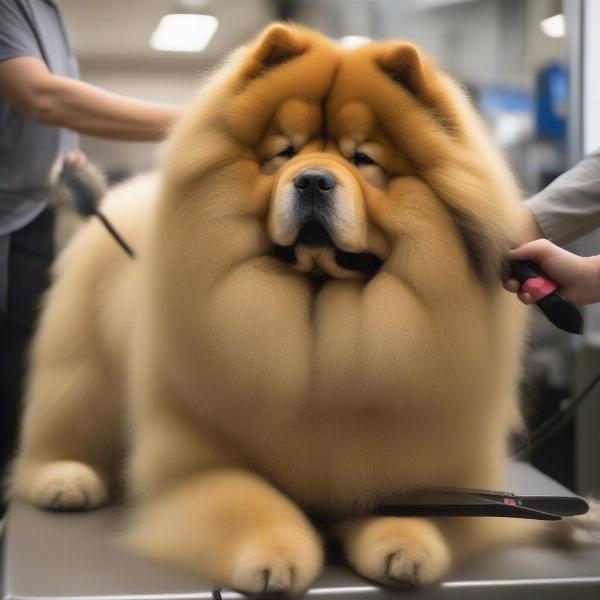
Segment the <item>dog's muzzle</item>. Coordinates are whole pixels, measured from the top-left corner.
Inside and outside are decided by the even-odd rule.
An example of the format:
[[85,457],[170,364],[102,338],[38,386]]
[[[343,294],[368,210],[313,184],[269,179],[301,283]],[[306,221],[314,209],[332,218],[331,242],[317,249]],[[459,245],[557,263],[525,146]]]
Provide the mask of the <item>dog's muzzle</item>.
[[337,247],[333,240],[336,228],[340,226],[339,203],[343,201],[336,177],[328,170],[316,168],[307,168],[296,175],[292,182],[291,193],[286,209],[285,221],[288,227],[295,232],[294,241],[288,245],[275,244],[274,251],[276,256],[304,272],[313,270],[341,277],[353,277],[371,278],[380,268],[382,261],[369,252],[355,253],[345,251]]
[[342,269],[359,272],[368,278],[372,277],[380,268],[382,261],[374,255],[366,252],[360,253],[352,253],[344,251],[336,247],[331,238],[331,232],[334,225],[337,180],[333,174],[326,170],[313,168],[309,168],[298,174],[293,180],[294,194],[292,217],[300,227],[295,242],[288,246],[275,245],[274,254],[281,259],[293,264],[298,260],[297,249],[301,247],[314,249],[319,248],[333,248],[335,263]]

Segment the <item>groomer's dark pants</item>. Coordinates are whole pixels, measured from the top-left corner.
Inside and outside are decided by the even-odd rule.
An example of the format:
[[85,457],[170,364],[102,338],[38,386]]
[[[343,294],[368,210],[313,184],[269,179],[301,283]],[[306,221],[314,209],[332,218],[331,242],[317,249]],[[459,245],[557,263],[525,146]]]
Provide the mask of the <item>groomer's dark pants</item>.
[[10,234],[7,251],[4,257],[5,264],[0,266],[4,271],[4,298],[0,298],[0,466],[3,477],[9,461],[13,455],[17,436],[24,375],[27,363],[27,352],[30,340],[36,324],[42,294],[49,284],[49,267],[54,256],[53,235],[53,213],[46,208],[40,215],[22,229]]

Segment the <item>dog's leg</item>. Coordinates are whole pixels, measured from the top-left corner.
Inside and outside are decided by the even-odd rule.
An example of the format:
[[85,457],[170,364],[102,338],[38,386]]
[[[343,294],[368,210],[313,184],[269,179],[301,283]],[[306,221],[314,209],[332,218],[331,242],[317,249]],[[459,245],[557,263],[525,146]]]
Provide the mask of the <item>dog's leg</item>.
[[121,447],[119,438],[120,418],[115,412],[115,401],[93,365],[71,363],[57,367],[49,365],[37,365],[31,376],[28,397],[23,418],[20,446],[8,483],[8,495],[26,500],[40,507],[52,509],[89,509],[101,505],[108,499],[113,467],[117,462],[117,454]]
[[347,559],[358,573],[372,580],[390,585],[421,585],[431,583],[443,577],[450,568],[452,558],[450,548],[439,528],[433,522],[423,518],[377,517],[368,517],[348,520],[337,525],[334,529],[334,534],[340,539]]
[[107,476],[101,469],[89,463],[77,460],[61,460],[39,461],[26,457],[17,461],[13,468],[13,473],[9,480],[9,486],[8,497],[24,499],[39,507],[54,510],[85,510],[95,508],[105,503],[109,494]]
[[41,507],[56,509],[82,509],[95,507],[105,502],[109,494],[109,483],[122,448],[120,391],[115,385],[115,378],[111,371],[103,370],[92,333],[89,329],[90,318],[83,314],[75,293],[65,296],[64,290],[52,291],[34,340],[31,367],[26,387],[24,411],[18,452],[8,480],[8,496],[21,498]]
[[[372,580],[393,585],[426,585],[440,580],[456,565],[490,548],[503,543],[516,543],[539,537],[540,523],[521,519],[458,517],[439,518],[375,516],[349,520],[336,525],[332,531],[341,540],[347,559],[360,574]],[[502,483],[497,462],[481,456],[481,463],[473,461],[469,464],[469,471],[462,474],[456,483],[460,487],[484,487],[488,489],[501,489]],[[502,456],[500,450],[493,455]]]
[[322,550],[319,537],[302,512],[290,500],[261,478],[244,470],[218,468],[191,476],[157,498],[142,504],[140,512],[134,513],[134,521],[127,541],[135,550],[146,556],[160,559],[191,570],[217,584],[249,593],[282,592],[297,593],[309,586],[320,570],[322,562]]
[[[157,343],[138,344],[137,365],[133,370],[131,415],[132,446],[127,468],[128,491],[133,507],[125,541],[135,551],[188,569],[217,584],[251,593],[278,591],[297,592],[307,587],[321,570],[322,550],[319,536],[300,509],[289,499],[259,475],[248,470],[244,460],[195,412],[193,403],[184,401],[161,373],[162,361],[153,362],[147,355],[157,352]],[[211,401],[199,396],[193,402],[199,404]]]

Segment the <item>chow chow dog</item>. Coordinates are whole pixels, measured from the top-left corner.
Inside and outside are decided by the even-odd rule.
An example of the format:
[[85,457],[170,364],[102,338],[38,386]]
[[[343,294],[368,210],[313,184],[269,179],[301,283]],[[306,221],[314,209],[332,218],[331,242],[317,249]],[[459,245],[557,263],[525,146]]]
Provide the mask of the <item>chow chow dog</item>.
[[[508,433],[520,424],[516,394],[526,309],[500,285],[500,271],[507,251],[519,236],[518,190],[507,167],[459,86],[408,42],[372,43],[347,52],[317,33],[292,25],[274,24],[234,55],[205,85],[173,131],[160,172],[139,177],[109,193],[102,208],[138,254],[131,261],[96,222],[87,223],[60,256],[33,346],[20,445],[9,484],[9,494],[45,508],[78,509],[98,507],[120,488],[132,507],[126,540],[136,551],[192,570],[218,584],[246,592],[301,592],[318,576],[323,560],[322,533],[337,538],[352,568],[369,579],[390,584],[426,584],[441,579],[455,563],[496,544],[538,535],[539,524],[509,519],[379,517],[368,513],[382,499],[435,485],[502,489]],[[330,524],[318,534],[310,514]]]

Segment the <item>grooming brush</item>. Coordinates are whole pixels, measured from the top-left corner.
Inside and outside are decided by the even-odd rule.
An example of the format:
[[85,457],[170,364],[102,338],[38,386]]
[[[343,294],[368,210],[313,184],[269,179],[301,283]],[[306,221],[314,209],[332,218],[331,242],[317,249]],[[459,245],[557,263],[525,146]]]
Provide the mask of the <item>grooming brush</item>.
[[99,210],[98,205],[100,200],[106,191],[104,185],[99,185],[91,179],[88,173],[73,168],[65,164],[62,169],[59,175],[59,182],[69,190],[69,198],[72,208],[84,218],[88,218],[94,216],[99,219],[109,233],[125,253],[131,258],[135,258],[135,254],[133,250],[115,228],[103,213]]
[[519,281],[520,287],[519,291],[531,294],[536,304],[550,322],[560,329],[570,333],[583,334],[583,322],[581,314],[576,306],[557,292],[558,286],[534,261],[527,261],[511,260],[510,265],[510,276]]

